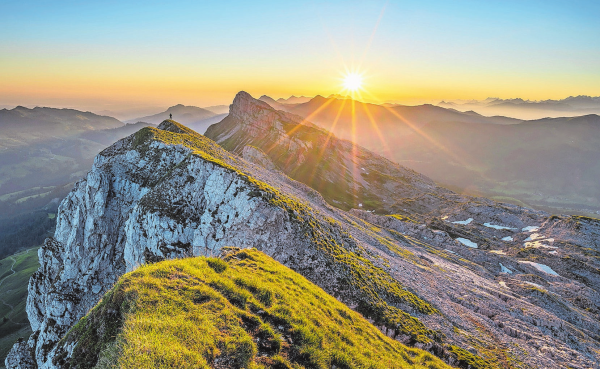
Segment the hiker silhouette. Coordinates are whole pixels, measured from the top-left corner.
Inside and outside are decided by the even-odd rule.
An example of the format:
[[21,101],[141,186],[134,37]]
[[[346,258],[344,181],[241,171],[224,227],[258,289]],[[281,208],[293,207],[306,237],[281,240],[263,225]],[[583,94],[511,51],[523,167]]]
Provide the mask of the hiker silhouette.
[[170,114],[170,119],[172,119],[172,114]]

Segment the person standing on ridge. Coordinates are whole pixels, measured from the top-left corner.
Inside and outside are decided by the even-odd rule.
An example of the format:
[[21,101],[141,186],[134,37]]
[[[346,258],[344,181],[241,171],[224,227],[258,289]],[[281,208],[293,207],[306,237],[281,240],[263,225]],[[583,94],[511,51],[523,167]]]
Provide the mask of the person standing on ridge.
[[170,114],[170,118],[172,121],[172,114]]

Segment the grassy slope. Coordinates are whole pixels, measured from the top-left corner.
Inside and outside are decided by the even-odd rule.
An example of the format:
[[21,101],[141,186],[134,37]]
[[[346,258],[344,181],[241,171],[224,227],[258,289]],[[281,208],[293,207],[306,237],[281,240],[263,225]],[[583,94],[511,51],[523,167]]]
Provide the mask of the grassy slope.
[[77,342],[70,367],[94,367],[100,352],[97,368],[148,368],[330,368],[334,365],[339,368],[446,368],[445,364],[427,352],[409,348],[383,335],[370,323],[303,277],[256,250],[242,250],[232,249],[224,259],[206,258],[202,257],[167,261],[143,267],[122,277],[115,287],[105,295],[102,301],[67,334],[62,343]]
[[[16,254],[1,260],[0,263],[0,331],[0,365],[4,364],[4,358],[16,340],[21,337],[27,337],[31,332],[25,309],[26,302],[28,281],[31,275],[36,271],[39,266],[36,247]],[[11,265],[15,272],[14,275],[11,271]]]

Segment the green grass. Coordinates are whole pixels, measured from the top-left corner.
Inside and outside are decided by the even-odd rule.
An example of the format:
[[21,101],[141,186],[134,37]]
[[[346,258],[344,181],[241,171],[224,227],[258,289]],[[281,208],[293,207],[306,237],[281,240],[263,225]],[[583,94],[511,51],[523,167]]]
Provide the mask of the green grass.
[[[77,343],[68,367],[82,368],[332,368],[448,368],[441,360],[424,351],[409,348],[385,336],[359,314],[353,311],[298,274],[256,250],[228,249],[228,254],[222,259],[200,257],[167,261],[144,266],[122,277],[112,290],[107,293],[101,302],[66,335],[61,344]],[[57,361],[65,361],[64,352]]]
[[[19,338],[26,338],[31,332],[25,309],[26,303],[28,282],[31,275],[38,269],[39,265],[37,254],[37,247],[0,260],[0,365],[3,365],[6,355],[14,343]],[[10,272],[12,265],[15,273]]]

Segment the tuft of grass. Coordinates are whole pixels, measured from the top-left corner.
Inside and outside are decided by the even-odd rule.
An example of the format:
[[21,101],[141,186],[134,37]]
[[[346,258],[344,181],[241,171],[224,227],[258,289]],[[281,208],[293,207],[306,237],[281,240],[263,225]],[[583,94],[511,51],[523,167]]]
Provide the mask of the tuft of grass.
[[222,260],[223,259],[215,258],[207,258],[207,262],[208,264],[212,269],[218,273],[220,273],[226,270],[227,268],[227,263]]
[[[215,259],[202,257],[165,261],[147,265],[123,276],[115,286],[61,341],[57,363],[72,368],[184,368],[319,368],[432,368],[449,368],[442,361],[421,350],[409,348],[387,337],[362,317],[304,278],[257,250],[231,250],[222,260],[228,267],[215,270]],[[74,346],[71,358],[66,356],[65,346]]]
[[459,347],[453,345],[449,345],[449,351],[456,355],[458,363],[461,367],[474,368],[491,369],[495,367],[492,363],[470,352]]

